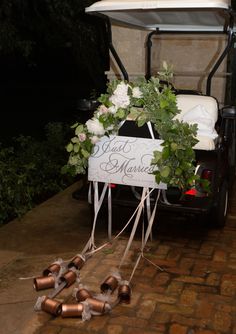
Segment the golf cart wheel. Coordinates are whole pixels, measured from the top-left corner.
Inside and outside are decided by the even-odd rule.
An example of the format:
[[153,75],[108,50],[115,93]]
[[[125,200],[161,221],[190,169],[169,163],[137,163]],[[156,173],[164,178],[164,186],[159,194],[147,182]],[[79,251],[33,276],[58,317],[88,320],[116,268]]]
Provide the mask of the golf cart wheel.
[[228,158],[229,160],[229,175],[230,185],[232,189],[232,185],[233,186],[236,174],[236,138],[235,127],[236,129],[235,123],[232,129],[231,138],[231,144],[229,148]]
[[211,222],[214,227],[216,227],[220,228],[224,227],[226,220],[228,205],[228,182],[226,181],[224,181],[219,191],[218,196],[217,206],[212,209],[211,218]]

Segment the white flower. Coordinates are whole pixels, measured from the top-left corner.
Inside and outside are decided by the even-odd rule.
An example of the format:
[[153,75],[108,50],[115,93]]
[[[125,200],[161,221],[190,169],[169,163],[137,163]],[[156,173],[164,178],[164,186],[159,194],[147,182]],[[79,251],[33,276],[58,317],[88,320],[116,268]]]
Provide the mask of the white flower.
[[86,123],[87,128],[90,133],[95,135],[98,136],[103,136],[105,133],[105,131],[102,123],[96,118],[91,118],[93,119],[89,119]]
[[112,124],[111,124],[105,129],[108,131],[110,131],[114,129],[114,125]]
[[85,133],[82,133],[78,134],[78,137],[80,142],[84,142],[86,139],[86,134]]
[[139,87],[134,87],[132,90],[132,94],[134,98],[141,98],[143,95]]
[[115,114],[116,113],[118,108],[116,106],[112,106],[108,108],[108,110],[111,114]]
[[99,137],[94,135],[95,136],[90,137],[91,143],[95,145],[100,139]]
[[130,98],[128,94],[128,89],[129,85],[128,85],[123,82],[122,82],[118,84],[113,94],[110,98],[109,100],[118,108],[125,108],[129,106],[130,102]]

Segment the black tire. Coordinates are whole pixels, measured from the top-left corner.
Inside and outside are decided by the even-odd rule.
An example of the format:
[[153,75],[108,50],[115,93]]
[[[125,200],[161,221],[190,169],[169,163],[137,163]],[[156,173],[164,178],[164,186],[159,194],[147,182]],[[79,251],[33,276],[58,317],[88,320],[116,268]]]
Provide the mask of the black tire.
[[212,209],[210,217],[211,219],[211,223],[214,227],[219,228],[223,228],[225,225],[227,215],[228,203],[228,182],[225,180],[222,184],[219,191],[218,196],[217,202],[215,207],[213,208]]

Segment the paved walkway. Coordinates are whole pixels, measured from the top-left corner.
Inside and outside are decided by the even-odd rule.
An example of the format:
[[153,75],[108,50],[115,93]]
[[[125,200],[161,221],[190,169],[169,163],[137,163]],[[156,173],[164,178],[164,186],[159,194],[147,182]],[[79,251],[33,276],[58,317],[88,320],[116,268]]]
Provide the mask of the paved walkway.
[[[0,229],[0,334],[82,334],[86,333],[97,334],[212,334],[236,333],[236,196],[232,197],[226,226],[223,230],[210,229],[195,223],[176,219],[160,219],[153,234],[153,241],[148,243],[145,254],[147,259],[142,259],[132,279],[132,295],[130,304],[119,304],[109,314],[94,316],[88,321],[82,322],[80,318],[70,318],[54,317],[44,312],[35,312],[33,307],[38,297],[47,294],[49,290],[36,292],[33,287],[33,276],[41,276],[42,270],[58,258],[69,259],[82,250],[89,236],[91,215],[87,204],[72,198],[71,193],[77,189],[79,184],[75,184],[31,211],[20,221],[13,221]],[[91,257],[81,270],[81,282],[93,292],[99,292],[101,282],[119,263],[127,241],[127,236],[123,236],[112,246],[105,248]],[[140,235],[137,235],[121,271],[123,277],[128,280],[138,254],[140,245]],[[75,287],[71,286],[60,293],[55,299],[66,302],[73,302],[72,292]],[[105,223],[97,227],[96,238],[97,245],[102,244],[106,239]]]

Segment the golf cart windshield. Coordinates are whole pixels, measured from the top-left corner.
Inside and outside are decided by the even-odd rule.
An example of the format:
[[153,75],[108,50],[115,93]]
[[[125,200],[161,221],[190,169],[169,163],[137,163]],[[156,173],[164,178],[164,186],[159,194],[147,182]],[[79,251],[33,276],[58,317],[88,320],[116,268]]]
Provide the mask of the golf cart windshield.
[[232,12],[229,0],[200,0],[196,1],[188,0],[150,0],[146,1],[142,0],[131,0],[127,1],[123,0],[103,0],[95,3],[86,9],[86,13],[100,13],[105,15],[114,21],[148,30],[153,30],[157,29],[167,31],[192,31],[223,32],[229,24],[230,16]]

